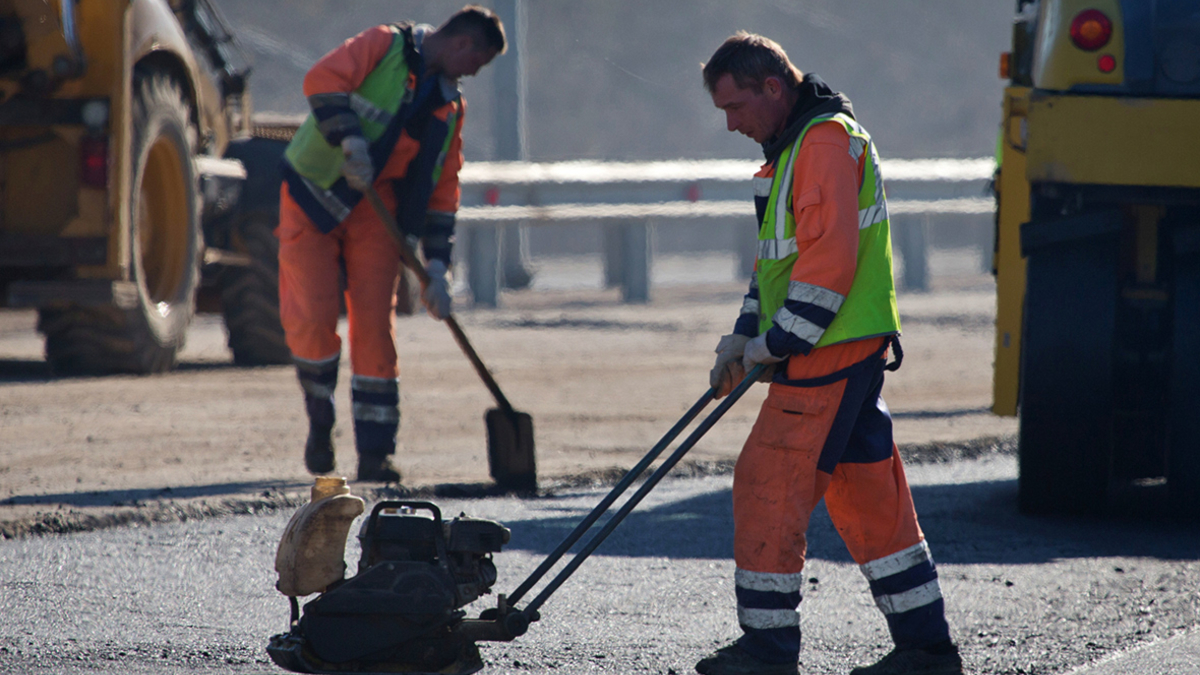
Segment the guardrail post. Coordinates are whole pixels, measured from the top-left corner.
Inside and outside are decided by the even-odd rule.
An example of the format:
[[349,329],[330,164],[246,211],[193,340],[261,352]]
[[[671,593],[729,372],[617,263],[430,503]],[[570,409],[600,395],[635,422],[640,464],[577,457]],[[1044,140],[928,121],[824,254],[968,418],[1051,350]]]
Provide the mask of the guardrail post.
[[754,271],[757,257],[757,239],[754,235],[754,231],[742,220],[738,220],[734,229],[735,249],[737,257],[737,273],[741,279],[749,279]]
[[[527,16],[527,9],[525,0],[495,0],[494,8],[506,27],[508,49],[504,59],[498,59],[489,69],[492,75],[493,89],[493,133],[496,159],[504,161],[526,161],[528,157],[527,110],[527,70],[525,61]],[[533,273],[528,254],[526,223],[520,221],[500,226],[496,239],[500,250],[500,281],[506,289],[524,289],[532,282]]]
[[998,215],[998,211],[988,219],[988,226],[983,229],[983,233],[980,239],[980,271],[987,274],[994,274],[995,264],[995,249],[998,230],[997,221]]
[[613,288],[625,285],[624,258],[624,226],[620,224],[604,223],[602,227],[602,232],[604,284],[604,288]]
[[479,224],[469,228],[467,240],[467,283],[471,291],[474,306],[496,307],[498,303],[499,261],[499,245],[497,227],[491,224]]
[[904,262],[904,267],[901,280],[903,288],[908,291],[923,292],[929,289],[926,233],[929,217],[925,214],[912,214],[895,217],[891,220],[894,226],[895,239]]
[[623,300],[627,303],[645,303],[649,301],[652,262],[653,234],[652,226],[647,220],[637,222],[621,224],[620,229],[622,233],[623,283]]
[[517,290],[525,289],[531,284],[534,274],[530,262],[527,226],[525,220],[501,227],[499,239],[501,260],[501,277],[503,288]]

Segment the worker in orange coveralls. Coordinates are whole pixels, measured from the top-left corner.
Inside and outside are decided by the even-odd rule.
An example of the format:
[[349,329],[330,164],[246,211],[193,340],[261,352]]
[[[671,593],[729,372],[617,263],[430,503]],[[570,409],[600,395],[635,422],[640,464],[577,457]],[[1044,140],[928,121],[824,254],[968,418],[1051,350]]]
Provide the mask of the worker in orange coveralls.
[[[767,364],[773,374],[767,398],[736,463],[733,490],[735,589],[741,638],[699,661],[695,670],[706,675],[796,674],[801,638],[799,616],[808,524],[812,510],[824,497],[830,517],[865,577],[891,632],[896,648],[874,665],[851,670],[852,675],[958,675],[963,663],[949,634],[936,569],[918,522],[893,434],[890,414],[880,395],[884,371],[899,366],[899,320],[893,283],[889,221],[878,156],[869,135],[855,118],[849,99],[829,88],[817,75],[800,73],[778,44],[762,36],[740,33],[726,40],[703,68],[704,83],[716,107],[725,112],[728,128],[761,143],[767,161],[754,178],[758,233],[757,266],[733,333],[721,338],[710,382],[722,398],[756,365]],[[896,363],[885,365],[891,345],[895,346]]]
[[393,320],[400,257],[397,246],[362,193],[373,185],[410,239],[419,240],[431,281],[422,291],[422,302],[432,317],[443,320],[452,308],[448,272],[459,193],[458,172],[462,165],[461,134],[465,105],[458,90],[457,79],[474,74],[506,49],[503,25],[492,11],[469,5],[438,28],[402,23],[373,27],[352,38],[320,59],[305,76],[304,89],[312,110],[285,152],[280,211],[280,311],[288,345],[296,363],[310,425],[305,450],[306,467],[315,475],[334,471],[334,395],[342,344],[336,330],[340,311],[339,273],[344,272],[352,375],[351,388],[359,480],[391,482],[401,480],[393,461],[399,424],[399,375]]

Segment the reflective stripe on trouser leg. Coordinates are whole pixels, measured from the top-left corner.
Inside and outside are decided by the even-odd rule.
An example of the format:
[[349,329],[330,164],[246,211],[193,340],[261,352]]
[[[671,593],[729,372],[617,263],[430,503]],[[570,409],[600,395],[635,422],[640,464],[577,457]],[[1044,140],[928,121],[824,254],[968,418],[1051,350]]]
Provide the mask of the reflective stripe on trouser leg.
[[922,542],[888,556],[865,563],[859,567],[867,579],[878,607],[883,612],[894,641],[900,648],[927,646],[949,639],[949,631],[944,615],[944,605],[935,565],[927,545]]
[[950,639],[935,567],[921,532],[900,457],[894,444],[890,414],[880,395],[883,383],[883,359],[849,378],[844,397],[820,460],[821,469],[832,468],[832,477],[825,498],[830,517],[851,554],[866,575],[876,602],[885,616],[895,644],[900,648],[925,646]]
[[334,401],[334,391],[336,386],[340,354],[336,354],[319,360],[310,360],[297,357],[293,357],[300,385],[304,393],[307,414],[311,424],[319,427],[332,428],[335,422]]
[[779,663],[795,662],[799,652],[801,641],[800,616],[798,610],[802,597],[801,593],[802,573],[782,574],[766,573],[737,569],[735,575],[738,622],[744,634],[739,640],[739,645],[747,652],[766,662]]
[[354,375],[351,381],[351,390],[356,446],[359,456],[382,457],[393,454],[396,447],[396,438],[400,420],[398,379],[378,378]]
[[828,480],[816,470],[817,460],[845,384],[840,382],[822,387],[801,388],[772,384],[754,427],[739,456],[735,469],[733,490],[734,544],[739,621],[744,633],[737,644],[754,657],[768,663],[794,663],[798,657],[800,644],[799,614],[800,584],[806,547],[806,531],[811,512],[820,499]]

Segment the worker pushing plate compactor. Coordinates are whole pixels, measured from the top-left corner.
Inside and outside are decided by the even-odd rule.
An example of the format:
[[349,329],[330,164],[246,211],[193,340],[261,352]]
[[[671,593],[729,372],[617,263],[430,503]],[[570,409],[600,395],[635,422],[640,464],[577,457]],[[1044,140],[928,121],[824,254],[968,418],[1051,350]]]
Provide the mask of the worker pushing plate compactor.
[[[644,457],[622,479],[513,593],[497,595],[496,606],[483,611],[478,618],[467,618],[464,607],[489,592],[499,576],[492,558],[510,540],[510,531],[498,522],[461,516],[445,521],[438,506],[428,501],[392,500],[376,503],[360,527],[361,554],[356,575],[345,578],[344,550],[351,523],[366,511],[363,499],[352,495],[343,478],[317,477],[311,501],[296,512],[286,527],[277,552],[278,590],[288,597],[292,608],[289,631],[271,637],[266,651],[283,668],[300,673],[388,673],[468,675],[484,668],[477,641],[510,641],[524,634],[531,623],[540,619],[539,608],[760,376],[766,367],[760,364],[701,422],[532,601],[520,608],[517,603],[537,584],[715,397],[710,388]],[[298,598],[319,594],[301,608]]]

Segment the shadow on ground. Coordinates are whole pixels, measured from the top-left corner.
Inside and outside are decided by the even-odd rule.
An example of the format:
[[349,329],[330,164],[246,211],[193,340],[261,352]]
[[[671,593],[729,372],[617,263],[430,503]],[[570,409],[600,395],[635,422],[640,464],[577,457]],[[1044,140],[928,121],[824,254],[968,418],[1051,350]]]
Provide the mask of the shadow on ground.
[[[55,374],[46,360],[38,359],[10,359],[0,359],[0,384],[42,383],[54,381],[75,380],[87,380],[114,377],[138,377],[133,374]],[[231,361],[191,361],[178,363],[171,372],[181,373],[222,371],[227,370],[245,370],[249,368],[265,368],[282,366],[245,366],[235,364]]]
[[[1038,564],[1061,558],[1117,557],[1121,556],[1181,560],[1200,559],[1200,529],[1193,526],[1142,521],[1031,517],[1018,513],[1016,479],[948,485],[915,486],[913,494],[923,529],[939,564]],[[656,507],[635,510],[596,551],[597,555],[727,559],[732,557],[733,533],[730,490],[723,490]],[[506,548],[545,554],[551,552],[574,528],[584,515],[573,513],[569,516],[506,523],[513,531],[512,541]],[[813,514],[808,533],[808,558],[842,562],[852,562],[822,503]]]
[[261,481],[140,489],[75,492],[14,496],[0,501],[0,505],[63,505],[83,508],[101,506],[138,506],[148,502],[166,500],[217,498],[252,495],[267,497],[282,491],[308,490],[309,483],[278,481]]

